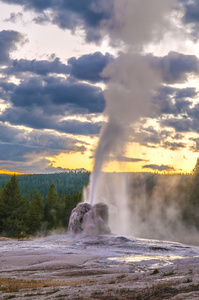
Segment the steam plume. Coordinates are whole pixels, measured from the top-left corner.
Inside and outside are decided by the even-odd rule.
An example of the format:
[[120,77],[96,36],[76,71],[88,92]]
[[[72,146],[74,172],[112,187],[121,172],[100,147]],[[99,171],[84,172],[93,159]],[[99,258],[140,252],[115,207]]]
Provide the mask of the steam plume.
[[155,91],[162,81],[157,71],[153,70],[148,61],[147,57],[138,53],[147,43],[157,41],[164,33],[168,28],[169,24],[167,18],[174,1],[170,0],[138,0],[115,0],[113,3],[113,14],[110,20],[103,24],[103,30],[109,35],[111,44],[122,43],[125,45],[125,52],[120,54],[116,60],[110,63],[104,71],[103,75],[110,78],[108,86],[105,92],[106,104],[106,108],[104,113],[107,117],[108,121],[102,129],[100,139],[95,154],[95,162],[91,179],[90,200],[91,205],[95,202],[97,186],[99,182],[99,177],[104,164],[112,154],[114,157],[121,156],[125,150],[125,146],[131,134],[132,125],[142,117],[146,116],[150,113],[152,104],[152,97]]

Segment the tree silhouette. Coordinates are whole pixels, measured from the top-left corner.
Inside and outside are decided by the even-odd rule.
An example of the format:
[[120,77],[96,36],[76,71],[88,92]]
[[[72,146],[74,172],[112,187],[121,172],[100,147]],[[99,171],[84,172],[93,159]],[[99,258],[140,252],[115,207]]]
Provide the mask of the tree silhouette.
[[22,196],[16,175],[13,175],[10,180],[5,186],[2,193],[2,199],[0,203],[0,216],[4,231],[5,231],[7,236],[13,236],[18,237],[22,235],[26,229],[25,222],[26,214],[27,210],[26,201]]
[[56,228],[56,227],[58,224],[57,214],[58,212],[58,197],[55,191],[55,189],[54,184],[51,184],[49,192],[47,196],[46,203],[44,210],[44,218],[46,222],[47,220],[47,229],[51,229]]
[[40,192],[36,189],[33,192],[33,196],[32,201],[31,201],[29,210],[27,224],[28,222],[29,233],[32,234],[33,234],[40,230],[42,222],[43,216],[43,212],[42,197]]

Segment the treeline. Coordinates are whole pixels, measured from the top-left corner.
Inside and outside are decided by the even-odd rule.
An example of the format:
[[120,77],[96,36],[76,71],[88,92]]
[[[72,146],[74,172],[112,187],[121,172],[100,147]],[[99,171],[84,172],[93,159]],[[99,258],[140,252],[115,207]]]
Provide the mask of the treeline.
[[45,234],[54,229],[59,228],[67,228],[67,227],[72,209],[82,200],[82,191],[77,191],[72,194],[68,193],[66,194],[62,193],[58,195],[53,184],[51,184],[46,197],[42,196],[40,191],[36,189],[33,190],[32,197],[30,192],[28,189],[23,197],[16,174],[5,184],[3,189],[0,188],[0,234],[9,237],[25,237],[36,234],[36,233],[41,231]]
[[[82,191],[84,186],[84,185],[88,184],[89,180],[90,173],[86,171],[81,171],[77,172],[71,171],[67,173],[44,174],[17,175],[17,177],[21,192],[24,197],[28,189],[30,191],[30,195],[32,198],[34,189],[40,190],[41,195],[45,198],[49,191],[51,184],[54,184],[57,194],[60,195],[63,193],[66,194],[73,194],[77,191]],[[0,186],[2,190],[7,182],[11,179],[11,175],[0,175]]]
[[[0,186],[2,183],[2,188],[0,188],[0,235],[11,237],[20,237],[37,234],[39,232],[47,233],[56,228],[67,228],[72,209],[82,200],[82,196],[83,186],[87,184],[89,180],[89,172],[83,173],[70,173],[42,175],[4,176],[0,176]],[[162,234],[162,228],[175,230],[179,224],[183,224],[187,228],[196,228],[199,232],[199,159],[191,175],[174,175],[142,174],[128,173],[128,208],[131,215],[132,223],[130,226],[137,226],[139,235],[144,236],[147,230],[153,231],[157,230],[157,223],[160,234],[154,237],[166,238]],[[115,174],[106,174],[107,178],[106,182],[109,184],[109,178],[120,176],[123,174],[113,173]],[[6,177],[7,181],[3,182]]]

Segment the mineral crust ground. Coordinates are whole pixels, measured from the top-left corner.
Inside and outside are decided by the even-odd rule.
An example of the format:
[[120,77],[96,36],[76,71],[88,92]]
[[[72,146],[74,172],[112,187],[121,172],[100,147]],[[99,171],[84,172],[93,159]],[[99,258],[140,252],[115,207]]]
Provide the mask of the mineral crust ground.
[[199,299],[199,247],[180,244],[181,243],[131,238],[114,235],[92,235],[71,237],[65,234],[47,237],[20,241],[1,238],[0,243],[0,299],[78,299],[82,300],[91,299]]

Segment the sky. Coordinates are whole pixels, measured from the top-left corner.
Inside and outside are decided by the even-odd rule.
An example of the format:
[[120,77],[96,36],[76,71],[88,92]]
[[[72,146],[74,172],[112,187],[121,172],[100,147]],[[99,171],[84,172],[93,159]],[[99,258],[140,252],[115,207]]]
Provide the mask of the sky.
[[0,0],[0,173],[6,171],[26,173],[50,173],[83,168],[92,172],[97,145],[104,137],[103,132],[112,119],[122,126],[124,134],[120,135],[118,127],[114,127],[114,141],[112,132],[107,138],[112,145],[103,165],[104,171],[159,172],[191,172],[199,155],[199,103],[198,99],[199,71],[199,2],[195,0],[161,0],[157,1],[153,0],[83,0],[43,0]]

